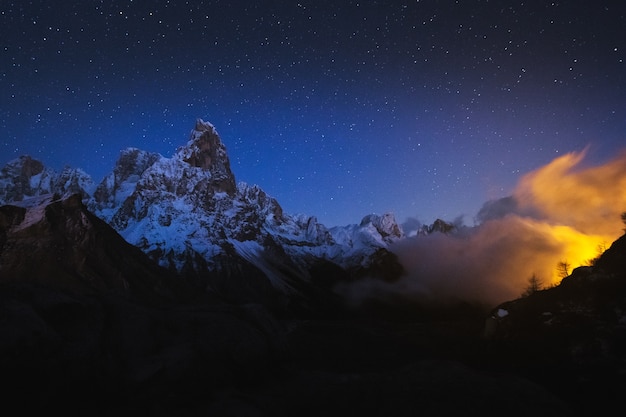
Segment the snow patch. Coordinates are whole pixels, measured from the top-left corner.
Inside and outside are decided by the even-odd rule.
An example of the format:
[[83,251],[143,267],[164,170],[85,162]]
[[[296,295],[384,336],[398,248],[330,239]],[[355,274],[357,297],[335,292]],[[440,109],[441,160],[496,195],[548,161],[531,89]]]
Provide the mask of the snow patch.
[[44,218],[46,206],[52,202],[53,198],[53,194],[48,194],[46,195],[30,198],[17,203],[14,205],[21,207],[26,208],[25,216],[23,220],[20,224],[15,226],[14,230],[17,231],[25,229],[39,222]]
[[282,274],[278,271],[268,262],[264,259],[263,255],[264,249],[258,242],[249,240],[247,241],[239,241],[232,239],[227,240],[235,249],[238,255],[240,256],[262,271],[268,278],[274,287],[286,293],[292,292],[293,288],[284,281]]

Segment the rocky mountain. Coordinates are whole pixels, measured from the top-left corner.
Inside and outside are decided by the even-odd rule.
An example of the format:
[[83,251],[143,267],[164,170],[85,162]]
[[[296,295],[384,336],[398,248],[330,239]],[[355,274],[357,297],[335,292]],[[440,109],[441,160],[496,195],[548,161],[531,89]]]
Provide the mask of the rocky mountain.
[[219,259],[231,252],[265,271],[276,286],[288,290],[289,286],[285,277],[263,258],[263,249],[274,246],[296,261],[299,273],[306,277],[307,258],[321,258],[330,260],[348,268],[367,266],[367,256],[402,236],[402,232],[392,215],[366,216],[358,227],[351,226],[329,230],[312,216],[294,216],[284,213],[278,202],[258,187],[236,182],[230,166],[226,150],[213,126],[199,119],[187,145],[180,148],[171,159],[135,150],[124,150],[112,174],[99,185],[89,206],[97,214],[106,220],[130,242],[140,247],[164,266],[178,270],[197,270],[198,258],[208,262],[210,268],[220,269]]
[[[60,411],[84,415],[339,415],[396,416],[427,415],[596,416],[624,408],[626,333],[626,236],[619,239],[589,267],[578,268],[558,285],[496,306],[489,314],[472,306],[456,305],[425,313],[416,304],[394,299],[389,303],[396,313],[383,315],[369,305],[358,311],[335,308],[333,285],[365,276],[394,281],[403,272],[386,248],[405,236],[392,215],[367,215],[358,224],[327,229],[313,217],[286,215],[275,200],[257,187],[235,182],[223,144],[212,126],[199,120],[188,142],[169,158],[136,149],[123,150],[113,172],[95,187],[84,172],[67,168],[58,174],[27,156],[12,161],[0,171],[0,296],[0,372],[9,383],[3,389],[4,406],[29,414]],[[453,233],[455,226],[439,221],[423,233]]]
[[83,170],[66,168],[60,174],[44,167],[42,163],[29,157],[22,157],[9,163],[0,173],[0,202],[12,203],[47,195],[66,196],[78,193],[90,211],[113,227],[126,241],[139,248],[161,266],[227,299],[271,303],[286,299],[285,294],[298,298],[298,304],[313,293],[324,292],[338,280],[353,279],[366,275],[376,275],[384,279],[395,279],[403,271],[392,253],[387,250],[388,245],[404,237],[392,214],[365,216],[359,224],[328,229],[313,216],[285,214],[278,202],[258,187],[236,182],[225,147],[214,127],[199,119],[191,132],[189,140],[169,158],[134,148],[123,149],[112,172],[96,186]]
[[174,275],[155,264],[141,251],[128,243],[104,222],[86,209],[78,193],[63,199],[57,199],[52,195],[48,194],[11,205],[0,206],[0,282],[5,283],[29,284],[49,287],[81,295],[108,293],[115,294],[131,299],[162,301],[184,299],[184,282],[175,279]]
[[4,387],[2,396],[5,407],[27,414],[56,410],[93,415],[134,414],[140,405],[140,414],[164,415],[160,407],[182,407],[166,397],[193,402],[206,390],[211,392],[226,388],[261,373],[270,373],[273,357],[284,351],[282,329],[261,305],[234,306],[216,298],[154,263],[145,253],[128,243],[107,224],[86,209],[79,194],[59,199],[49,194],[0,207],[0,371],[9,384]]
[[67,166],[59,173],[45,167],[43,163],[28,156],[22,156],[11,161],[0,170],[0,205],[24,200],[33,197],[55,193],[62,195],[80,194],[84,198],[88,198],[95,187],[90,176],[81,169],[72,168]]
[[[151,261],[143,251],[125,241],[110,226],[87,210],[79,194],[63,198],[47,195],[0,207],[0,372],[11,383],[3,388],[4,405],[27,414],[62,411],[67,415],[261,415],[288,416],[307,410],[309,415],[345,415],[353,411],[361,415],[413,415],[416,409],[427,415],[457,415],[460,410],[483,414],[508,407],[510,403],[520,404],[513,415],[572,416],[570,409],[543,387],[510,374],[488,376],[458,361],[457,354],[475,349],[475,316],[463,314],[453,328],[393,323],[339,314],[281,318],[258,303],[229,303]],[[372,228],[394,234],[392,218],[367,217],[355,230]],[[487,391],[496,396],[494,401],[481,401]]]

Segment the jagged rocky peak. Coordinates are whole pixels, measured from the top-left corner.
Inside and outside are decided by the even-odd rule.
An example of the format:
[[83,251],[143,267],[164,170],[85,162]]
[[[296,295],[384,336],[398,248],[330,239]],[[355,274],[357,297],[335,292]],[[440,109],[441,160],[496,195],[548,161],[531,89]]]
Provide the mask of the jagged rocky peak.
[[112,172],[101,181],[94,193],[94,199],[97,204],[102,205],[110,205],[120,198],[126,198],[134,190],[134,186],[139,180],[142,174],[162,157],[159,154],[130,147],[121,151],[120,155]]
[[393,240],[402,238],[404,234],[401,228],[396,221],[393,213],[386,213],[382,215],[370,214],[365,216],[360,223],[361,228],[370,224],[373,226],[383,238]]
[[236,184],[234,175],[231,170],[226,148],[213,125],[209,123],[205,122],[201,119],[197,119],[195,127],[186,146],[179,148],[175,156],[192,166],[208,171],[211,173],[213,183],[218,184],[221,190],[230,194],[236,193]]
[[276,199],[268,195],[260,187],[256,185],[251,186],[245,183],[240,183],[238,186],[238,193],[242,200],[251,205],[263,211],[265,216],[271,216],[272,220],[279,223],[283,221],[284,214],[282,208]]
[[451,233],[456,228],[454,224],[452,224],[440,219],[436,219],[434,223],[428,228],[428,234],[437,232],[445,234]]
[[35,175],[39,174],[44,170],[44,166],[42,162],[38,160],[34,159],[29,155],[23,155],[9,162],[2,170],[2,174],[12,175],[16,177],[29,178]]
[[90,176],[82,170],[67,166],[58,174],[53,170],[44,166],[42,162],[28,155],[24,155],[11,161],[0,170],[0,204],[19,201],[26,199],[43,195],[55,193],[60,196],[79,193],[84,199],[88,197],[93,187],[93,182]]
[[299,227],[306,231],[305,235],[308,240],[316,244],[325,245],[323,244],[331,245],[335,243],[329,230],[323,224],[319,223],[317,217],[303,214],[301,214],[294,218]]
[[118,160],[114,169],[114,173],[118,181],[124,181],[133,176],[139,176],[160,158],[159,154],[138,149],[136,148],[130,147],[121,151]]
[[21,201],[25,198],[40,194],[42,186],[46,189],[45,192],[50,193],[50,187],[51,173],[46,171],[44,165],[39,161],[28,155],[24,155],[8,162],[0,171],[0,203],[5,203],[15,201]]
[[69,166],[65,166],[60,174],[56,175],[52,189],[56,193],[60,196],[80,195],[83,200],[88,199],[94,187],[93,181],[90,175],[80,168],[73,168]]

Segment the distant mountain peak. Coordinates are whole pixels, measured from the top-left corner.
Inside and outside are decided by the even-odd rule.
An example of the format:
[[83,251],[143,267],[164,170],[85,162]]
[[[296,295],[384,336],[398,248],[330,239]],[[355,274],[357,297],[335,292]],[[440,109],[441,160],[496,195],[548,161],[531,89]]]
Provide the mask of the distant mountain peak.
[[28,155],[24,155],[11,161],[0,170],[0,204],[20,201],[30,198],[53,193],[62,195],[80,194],[85,198],[89,196],[94,185],[90,176],[82,170],[65,166],[60,173],[45,167],[42,162]]
[[393,213],[385,213],[382,215],[370,214],[365,216],[360,223],[361,228],[369,224],[373,224],[372,225],[385,241],[391,242],[395,240],[400,239],[405,236],[402,229],[398,224]]
[[450,223],[438,218],[435,221],[432,225],[428,227],[428,232],[429,234],[437,232],[441,233],[446,234],[450,233],[456,229],[456,227],[454,224]]
[[208,131],[217,134],[217,132],[213,124],[209,122],[205,122],[202,118],[197,118],[194,130],[199,132],[203,132]]

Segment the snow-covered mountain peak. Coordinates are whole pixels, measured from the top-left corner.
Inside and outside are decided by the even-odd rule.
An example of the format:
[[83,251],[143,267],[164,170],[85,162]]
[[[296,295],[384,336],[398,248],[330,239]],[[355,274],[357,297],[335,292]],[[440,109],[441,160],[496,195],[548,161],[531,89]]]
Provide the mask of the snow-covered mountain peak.
[[57,173],[53,170],[44,166],[42,162],[27,155],[23,155],[11,161],[0,170],[0,204],[19,201],[47,194],[56,193],[60,196],[73,194],[77,193],[86,198],[93,190],[94,184],[90,176],[82,170],[66,166],[61,173]]
[[44,165],[39,161],[33,158],[29,155],[23,155],[8,162],[2,170],[2,174],[8,175],[6,174],[29,176],[35,175],[41,173],[44,169]]
[[256,185],[236,184],[225,146],[213,125],[198,118],[186,144],[177,149],[170,158],[132,147],[122,150],[114,168],[94,190],[87,186],[91,180],[82,170],[67,168],[59,175],[28,157],[15,161],[0,171],[0,202],[15,201],[44,194],[81,193],[90,211],[110,225],[128,242],[139,248],[162,266],[195,280],[207,280],[205,284],[221,295],[256,299],[269,291],[293,293],[315,284],[315,277],[338,268],[345,271],[336,276],[357,274],[392,256],[385,256],[387,246],[404,235],[392,214],[366,216],[361,223],[328,229],[313,216],[285,214],[279,203]]
[[360,226],[363,227],[370,225],[375,228],[376,231],[388,244],[405,236],[401,228],[396,221],[393,213],[386,213],[382,215],[371,214],[364,217],[361,222]]
[[160,154],[144,151],[136,148],[130,147],[121,151],[120,155],[112,172],[105,177],[95,190],[92,200],[89,205],[91,210],[100,214],[103,219],[110,221],[111,217],[123,201],[127,199],[134,191],[139,180],[145,171],[161,158]]
[[208,131],[218,135],[218,134],[213,124],[209,122],[206,122],[202,119],[197,117],[194,132],[199,132],[197,133],[201,134]]
[[60,197],[64,196],[67,197],[76,194],[80,195],[83,200],[89,199],[95,189],[95,184],[90,175],[80,168],[73,168],[66,165],[60,173],[56,175],[55,182],[53,189]]

